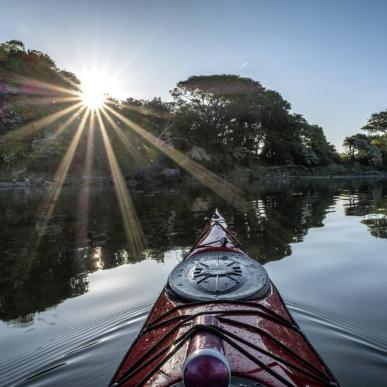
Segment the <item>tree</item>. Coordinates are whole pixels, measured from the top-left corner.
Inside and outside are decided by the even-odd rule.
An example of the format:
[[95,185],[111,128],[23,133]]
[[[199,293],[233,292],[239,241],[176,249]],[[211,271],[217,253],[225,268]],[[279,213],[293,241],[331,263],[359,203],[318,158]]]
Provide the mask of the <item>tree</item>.
[[362,131],[363,130],[367,131],[370,136],[376,136],[380,135],[387,134],[387,110],[385,110],[380,112],[372,114],[368,121],[366,125],[362,127]]
[[25,52],[25,47],[24,43],[18,40],[11,40],[4,43],[0,44],[0,49],[3,49],[9,52]]
[[[38,147],[37,144],[46,143],[45,137],[49,137],[68,117],[64,117],[44,126],[43,130],[31,133],[22,138],[12,137],[12,132],[25,125],[36,121],[69,106],[68,102],[60,101],[57,97],[69,96],[59,91],[60,89],[79,90],[79,81],[74,74],[58,69],[52,59],[44,53],[34,50],[26,50],[24,44],[16,39],[0,44],[0,163],[7,168],[24,159],[30,167],[39,155],[41,160],[40,169],[43,165],[48,169],[56,164],[61,156],[60,152],[52,152],[53,148],[62,150],[67,139],[65,133],[61,137],[61,143],[50,142],[50,147]],[[42,97],[43,103],[39,104],[31,103],[31,99]],[[43,149],[48,150],[45,154],[40,151]],[[45,86],[45,84],[51,84],[52,88]]]
[[175,101],[175,117],[173,129],[179,136],[187,138],[192,144],[205,147],[208,152],[222,156],[226,154],[232,155],[236,161],[241,159],[245,164],[250,156],[269,163],[280,164],[326,165],[338,158],[333,146],[328,143],[321,127],[309,124],[301,115],[290,114],[290,104],[278,92],[266,89],[257,81],[235,75],[211,75],[209,76],[193,76],[184,81],[178,83],[176,87],[171,93]]
[[211,75],[209,76],[194,76],[178,83],[175,89],[171,93],[175,101],[175,116],[174,129],[180,136],[189,138],[191,143],[201,146],[205,146],[210,152],[221,155],[237,147],[244,147],[253,155],[274,160],[280,159],[282,149],[278,132],[283,132],[287,127],[285,123],[289,114],[290,104],[281,97],[279,93],[266,89],[257,81],[235,75]]
[[375,146],[380,150],[382,155],[383,163],[384,168],[387,168],[387,134],[384,135],[378,136],[377,136],[371,139],[370,138],[370,143]]
[[351,159],[359,162],[364,165],[368,165],[378,167],[382,166],[382,154],[379,148],[371,143],[369,137],[363,134],[357,134],[352,136],[346,137],[343,144],[347,151]]

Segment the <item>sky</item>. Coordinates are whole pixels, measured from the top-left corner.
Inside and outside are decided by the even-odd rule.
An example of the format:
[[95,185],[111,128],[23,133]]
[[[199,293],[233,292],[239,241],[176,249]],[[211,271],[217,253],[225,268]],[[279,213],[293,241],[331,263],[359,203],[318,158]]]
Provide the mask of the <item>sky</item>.
[[0,0],[0,43],[14,38],[22,40],[29,49],[34,49],[47,53],[59,67],[84,77],[89,71],[103,71],[114,75],[119,84],[115,91],[117,97],[151,98],[155,96],[170,99],[169,91],[180,81],[192,75],[232,73],[257,80],[265,87],[279,92],[292,106],[292,111],[304,115],[309,122],[323,127],[328,139],[340,149],[344,137],[358,132],[372,113],[387,109],[387,1],[275,0],[196,1],[180,0],[140,0],[82,1]]

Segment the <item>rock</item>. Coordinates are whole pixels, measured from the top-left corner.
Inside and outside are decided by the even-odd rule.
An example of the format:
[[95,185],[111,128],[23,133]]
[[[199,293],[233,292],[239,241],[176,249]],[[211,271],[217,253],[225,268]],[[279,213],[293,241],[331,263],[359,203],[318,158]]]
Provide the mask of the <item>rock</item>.
[[168,178],[175,177],[179,177],[181,176],[181,172],[180,169],[176,168],[165,168],[161,173],[163,176]]
[[15,182],[15,185],[18,187],[25,187],[30,185],[30,183],[29,179],[24,179],[26,180],[19,180]]
[[138,181],[133,178],[127,178],[126,181],[128,186],[133,188],[137,186],[138,185]]
[[0,181],[0,188],[12,187],[14,183],[10,181]]
[[207,200],[202,198],[198,198],[196,199],[195,199],[191,206],[191,211],[194,212],[208,212],[211,205],[211,204],[210,200]]
[[219,169],[223,170],[227,170],[233,168],[234,165],[232,156],[228,153],[224,153],[226,154],[222,155],[218,162]]
[[249,151],[246,147],[235,147],[232,152],[233,157],[237,163],[244,163],[247,159],[250,152]]
[[189,152],[188,151],[187,155],[194,160],[199,161],[204,161],[209,162],[213,159],[212,158],[203,147],[193,146]]
[[25,173],[27,170],[27,168],[23,167],[25,168],[23,168],[19,170],[14,171],[13,174],[16,176],[18,176]]
[[63,150],[59,142],[53,137],[47,137],[43,138],[36,138],[32,141],[31,145],[32,153],[31,151],[33,157],[40,160],[44,160],[54,158],[63,154]]

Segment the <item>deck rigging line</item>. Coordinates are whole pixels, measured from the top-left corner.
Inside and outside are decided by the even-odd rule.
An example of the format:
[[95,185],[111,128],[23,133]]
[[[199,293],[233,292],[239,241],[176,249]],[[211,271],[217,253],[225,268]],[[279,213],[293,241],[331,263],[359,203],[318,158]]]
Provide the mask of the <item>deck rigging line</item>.
[[[172,358],[183,345],[196,333],[206,331],[213,333],[219,337],[243,355],[283,383],[287,386],[294,386],[275,371],[263,363],[253,355],[240,346],[236,341],[281,363],[305,375],[316,382],[320,383],[327,386],[337,386],[337,384],[321,371],[308,361],[300,356],[286,345],[282,343],[263,329],[258,327],[228,318],[235,314],[238,315],[255,315],[269,319],[290,329],[300,332],[299,327],[280,316],[262,305],[247,301],[239,301],[235,303],[245,305],[259,307],[270,314],[263,313],[258,310],[249,309],[230,311],[204,311],[186,316],[182,315],[163,320],[168,315],[179,309],[190,306],[199,306],[214,303],[212,302],[198,302],[180,305],[169,310],[162,315],[140,333],[140,337],[153,330],[169,324],[173,322],[177,322],[158,342],[141,356],[119,379],[113,386],[121,386],[132,377],[162,356],[167,354],[142,380],[137,386],[141,386],[155,374],[168,360]],[[196,324],[186,332],[175,339],[172,343],[167,345],[145,361],[148,356],[154,352],[156,347],[162,344],[181,328],[190,324],[197,317],[204,315],[212,315],[217,314],[218,321],[244,329],[248,329],[253,331],[268,338],[291,356],[299,361],[309,369],[304,369],[264,349],[257,346],[222,328],[218,327],[200,324]],[[168,353],[172,346],[173,350]],[[230,303],[228,300],[223,303]]]
[[[154,347],[147,351],[133,366],[129,368],[113,386],[116,387],[121,386],[136,374],[140,372],[153,362],[169,351],[171,347],[173,348],[162,360],[155,365],[137,385],[139,387],[146,383],[169,359],[173,357],[182,346],[197,333],[205,331],[212,333],[216,335],[250,360],[270,374],[286,386],[290,387],[294,387],[294,385],[235,342],[236,341],[270,357],[281,363],[302,373],[314,381],[326,386],[337,386],[337,384],[329,379],[329,378],[318,370],[311,364],[305,360],[303,360],[316,374],[303,369],[294,364],[255,345],[222,328],[208,325],[197,324],[176,339],[170,344],[160,350],[145,362],[139,365],[147,355],[154,350]],[[158,345],[177,330],[183,324],[178,324],[165,336],[156,344]],[[282,344],[290,354],[291,349]]]

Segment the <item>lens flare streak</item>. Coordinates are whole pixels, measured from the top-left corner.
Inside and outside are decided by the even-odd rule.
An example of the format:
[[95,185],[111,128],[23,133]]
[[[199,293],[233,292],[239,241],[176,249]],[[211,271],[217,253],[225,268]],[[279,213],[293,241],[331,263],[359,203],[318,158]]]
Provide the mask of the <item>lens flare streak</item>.
[[57,112],[51,114],[38,120],[25,125],[14,131],[8,133],[4,136],[6,140],[16,140],[32,134],[50,124],[56,121],[60,118],[72,112],[82,106],[81,102],[76,104],[68,107]]
[[55,104],[81,101],[79,97],[55,97],[37,96],[33,97],[24,95],[22,95],[15,97],[15,100],[11,103],[7,103],[5,106],[7,109],[12,108],[28,106],[37,106],[42,105],[51,106],[55,106]]
[[138,151],[129,138],[107,113],[102,107],[101,111],[106,119],[118,136],[122,142],[137,165],[142,166],[146,166],[147,162],[146,158]]
[[32,236],[29,239],[27,250],[28,254],[28,259],[24,268],[24,272],[23,279],[28,278],[28,274],[31,268],[36,255],[37,249],[39,248],[42,237],[46,232],[48,223],[53,213],[60,193],[78,145],[90,111],[85,112],[74,136],[56,172],[53,184],[47,196],[40,215],[40,219],[36,225],[36,229],[39,229],[39,233]]
[[95,123],[94,114],[91,113],[89,121],[87,139],[87,143],[85,159],[83,170],[83,175],[86,179],[83,183],[79,197],[78,204],[77,229],[76,240],[76,248],[84,247],[86,243],[87,245],[88,234],[90,198],[90,185],[87,179],[91,177],[92,173],[92,167],[94,155],[94,143]]
[[164,153],[203,184],[209,188],[225,200],[237,207],[240,207],[245,202],[242,191],[204,167],[173,147],[161,141],[152,134],[137,124],[117,112],[109,106],[105,106],[105,108],[124,123],[130,128],[142,136],[145,140]]
[[142,230],[132,200],[116,158],[102,118],[99,109],[96,112],[100,130],[101,130],[103,140],[109,164],[112,174],[115,188],[123,220],[125,232],[130,249],[133,254],[141,254],[144,250],[144,239]]
[[51,217],[54,210],[60,193],[77,148],[85,126],[88,117],[90,112],[88,110],[83,116],[81,121],[65,154],[61,162],[55,175],[53,184],[51,188],[45,205],[42,212],[42,220],[41,227],[46,228],[48,222]]
[[66,121],[58,126],[59,127],[55,129],[53,135],[54,137],[58,137],[76,120],[74,119],[80,118],[80,116],[86,109],[86,107],[82,106],[79,109],[71,115]]
[[[46,82],[33,79],[18,75],[11,78],[21,86],[21,87],[27,94],[32,92],[41,91],[43,90],[52,92],[56,94],[69,95],[77,97],[80,99],[80,92],[77,90],[73,90],[55,85]],[[76,85],[71,82],[68,82],[73,85],[75,89],[79,89],[79,85]]]

